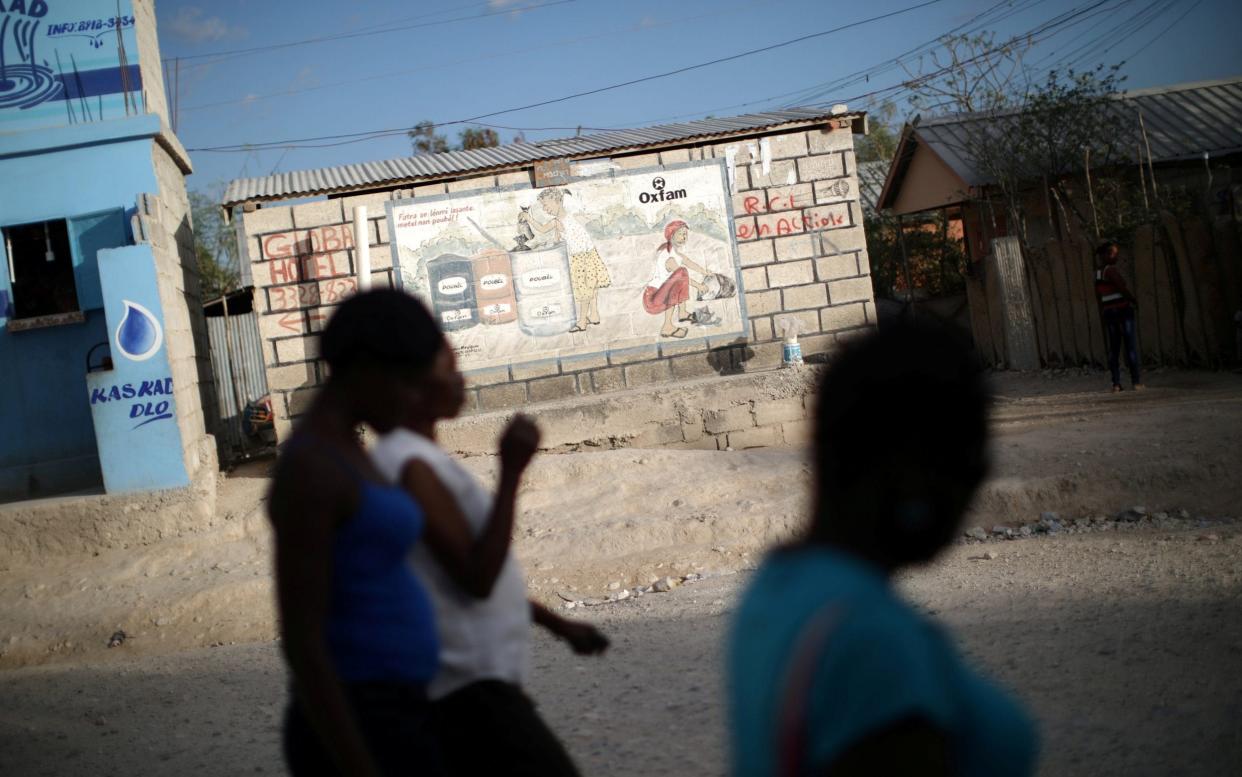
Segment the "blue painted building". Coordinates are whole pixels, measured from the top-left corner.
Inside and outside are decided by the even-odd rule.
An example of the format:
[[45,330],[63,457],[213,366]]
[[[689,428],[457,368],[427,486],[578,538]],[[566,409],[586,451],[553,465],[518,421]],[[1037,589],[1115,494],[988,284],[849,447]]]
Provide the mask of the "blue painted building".
[[203,469],[214,470],[214,450],[203,419],[214,417],[214,401],[184,178],[191,170],[188,156],[169,129],[152,0],[3,0],[0,11],[0,502],[103,488],[108,492],[186,487]]

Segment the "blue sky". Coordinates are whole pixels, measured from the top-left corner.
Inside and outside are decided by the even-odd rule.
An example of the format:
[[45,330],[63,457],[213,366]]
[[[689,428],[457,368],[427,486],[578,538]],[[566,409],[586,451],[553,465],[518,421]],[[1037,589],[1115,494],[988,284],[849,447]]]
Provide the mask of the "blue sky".
[[[214,192],[231,178],[405,156],[411,149],[403,135],[328,147],[214,153],[192,149],[354,133],[410,126],[424,119],[446,122],[547,100],[728,56],[918,5],[928,0],[873,0],[864,4],[817,0],[370,0],[242,2],[238,0],[158,0],[157,9],[162,52],[166,60],[181,57],[178,135],[195,162],[191,188]],[[907,74],[895,67],[861,83],[838,86],[832,81],[898,56],[992,9],[987,27],[1003,39],[1019,35],[1060,14],[1093,5],[1099,0],[1015,0],[996,9],[997,0],[942,0],[926,8],[709,67],[593,95],[485,119],[492,124],[524,128],[530,140],[571,135],[578,128],[626,127],[774,109],[792,104],[849,102],[851,108],[869,107],[862,94],[899,83]],[[1123,60],[1128,90],[1242,74],[1242,3],[1237,0],[1108,0],[1090,16],[1037,44],[1025,56],[1048,67],[1121,23],[1151,20],[1136,32],[1127,28],[1076,55],[1080,67]],[[342,34],[344,39],[272,49],[273,45]],[[261,51],[229,56],[202,56],[253,48]],[[502,140],[510,141],[516,130],[499,129]],[[460,126],[442,130],[454,138]]]

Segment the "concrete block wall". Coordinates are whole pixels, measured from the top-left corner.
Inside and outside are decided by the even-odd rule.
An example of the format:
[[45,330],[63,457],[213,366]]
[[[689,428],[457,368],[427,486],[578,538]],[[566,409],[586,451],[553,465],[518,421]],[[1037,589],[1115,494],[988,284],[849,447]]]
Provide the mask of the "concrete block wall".
[[[784,315],[798,320],[804,356],[830,352],[840,340],[874,327],[876,321],[849,118],[842,118],[811,128],[611,157],[617,168],[632,169],[704,159],[734,159],[733,207],[750,337],[719,337],[703,343],[661,342],[630,349],[482,370],[468,374],[467,414],[510,409],[536,403],[715,376],[764,371],[781,366],[782,348],[778,317]],[[390,200],[532,183],[532,170],[524,169],[286,206],[260,208],[243,214],[244,254],[250,260],[278,436],[306,409],[314,388],[327,377],[314,338],[337,303],[356,290],[353,206],[366,204],[374,286],[394,283],[384,204]]]
[[[352,212],[357,204],[368,208],[367,240],[370,247],[373,289],[394,284],[385,208],[389,199],[446,192],[444,182],[408,190],[392,191],[326,200],[296,206],[256,210],[241,215],[245,240],[241,248],[241,259],[250,263],[255,287],[254,309],[259,317],[259,327],[278,437],[284,439],[292,419],[304,413],[316,387],[327,379],[326,365],[318,358],[317,336],[334,307],[357,290],[357,262]],[[494,175],[486,185],[494,185]]]
[[838,338],[874,326],[876,321],[851,130],[847,120],[836,120],[829,126],[766,137],[771,152],[766,170],[762,160],[762,139],[722,142],[709,147],[714,156],[725,156],[732,146],[737,164],[733,202],[736,234],[751,327],[751,340],[760,366],[780,362],[779,316],[791,316],[799,321],[804,355],[831,351]]
[[152,143],[152,162],[158,184],[157,203],[152,240],[161,303],[164,314],[165,340],[172,374],[177,417],[187,469],[192,477],[203,466],[214,467],[214,458],[203,457],[204,442],[210,427],[207,420],[218,417],[203,304],[199,283],[191,220],[191,211],[184,179],[185,171],[160,143]]
[[[168,108],[158,38],[154,0],[131,0],[135,22],[135,35],[138,47],[136,54],[142,81],[142,103],[147,113],[155,113],[161,116],[165,124],[170,124],[170,116]],[[129,60],[133,61],[135,54],[131,53]]]
[[[191,478],[201,469],[216,470],[216,454],[207,443],[211,420],[218,417],[210,360],[210,351],[198,279],[197,262],[185,176],[190,172],[189,161],[175,139],[168,136],[152,144],[152,163],[158,186],[156,200],[159,211],[153,215],[152,247],[156,262],[159,291],[164,314],[165,333],[185,462]],[[136,55],[142,78],[142,98],[145,112],[158,114],[165,126],[171,124],[163,75],[154,0],[130,0],[135,21]],[[180,161],[164,146],[163,141],[177,148]]]

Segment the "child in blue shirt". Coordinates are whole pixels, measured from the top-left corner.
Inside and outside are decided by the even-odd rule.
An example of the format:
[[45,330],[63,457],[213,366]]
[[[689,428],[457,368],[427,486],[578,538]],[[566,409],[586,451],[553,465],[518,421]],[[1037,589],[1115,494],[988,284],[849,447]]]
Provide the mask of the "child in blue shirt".
[[1020,705],[967,664],[941,627],[917,612],[895,592],[890,579],[897,570],[933,559],[952,539],[986,469],[988,395],[969,346],[942,329],[906,325],[880,332],[849,346],[831,366],[820,389],[816,434],[816,505],[805,536],[768,557],[743,599],[730,638],[728,671],[733,774],[750,776],[827,775],[1014,776],[1034,774],[1036,747],[1035,727]]

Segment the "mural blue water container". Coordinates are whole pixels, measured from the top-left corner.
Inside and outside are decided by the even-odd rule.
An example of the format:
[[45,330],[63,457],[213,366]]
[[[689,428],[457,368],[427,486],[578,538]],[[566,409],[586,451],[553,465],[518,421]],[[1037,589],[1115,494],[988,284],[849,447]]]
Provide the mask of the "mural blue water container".
[[472,262],[467,258],[452,254],[444,254],[428,262],[427,268],[434,313],[442,329],[447,332],[468,329],[479,324],[475,286],[475,276]]
[[552,336],[567,333],[577,318],[566,248],[563,243],[545,249],[511,253],[511,257],[518,312],[518,322],[522,333],[533,336]]
[[162,307],[158,293],[154,259],[149,245],[143,244],[99,251],[98,260],[114,369],[88,374],[87,382],[105,486],[109,493],[139,490],[174,488],[189,484],[177,414],[173,380],[165,340]]

